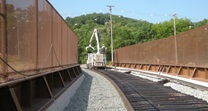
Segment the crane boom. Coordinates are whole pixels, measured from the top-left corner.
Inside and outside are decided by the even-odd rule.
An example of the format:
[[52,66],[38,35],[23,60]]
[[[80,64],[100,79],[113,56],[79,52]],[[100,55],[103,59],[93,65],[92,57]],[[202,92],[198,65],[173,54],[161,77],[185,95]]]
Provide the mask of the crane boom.
[[97,29],[94,29],[94,30],[89,42],[89,46],[86,47],[86,51],[88,48],[92,48],[94,51],[94,47],[91,46],[91,42],[92,42],[94,35],[97,43],[97,54],[100,54],[100,47],[99,40],[97,32]]
[[100,67],[105,68],[106,64],[106,57],[105,52],[106,48],[103,46],[104,47],[100,48],[99,40],[98,36],[97,29],[94,29],[94,30],[90,39],[89,44],[86,48],[87,51],[88,48],[92,48],[94,51],[94,47],[91,46],[91,43],[95,35],[95,37],[97,45],[97,52],[95,53],[88,53],[88,56],[86,64],[88,68],[93,68],[98,67],[96,68]]

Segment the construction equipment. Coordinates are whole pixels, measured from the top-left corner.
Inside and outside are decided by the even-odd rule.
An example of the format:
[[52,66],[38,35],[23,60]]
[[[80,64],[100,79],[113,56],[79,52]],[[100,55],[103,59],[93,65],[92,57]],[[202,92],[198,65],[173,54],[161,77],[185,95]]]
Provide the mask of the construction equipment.
[[91,42],[92,42],[94,35],[97,43],[97,51],[96,53],[92,52],[88,52],[86,64],[87,68],[91,69],[100,68],[105,68],[106,66],[106,56],[105,52],[106,54],[106,49],[104,45],[100,48],[99,40],[98,36],[97,29],[94,29],[93,33],[90,39],[89,46],[86,47],[87,52],[90,47],[92,50],[95,50],[95,48],[91,46]]

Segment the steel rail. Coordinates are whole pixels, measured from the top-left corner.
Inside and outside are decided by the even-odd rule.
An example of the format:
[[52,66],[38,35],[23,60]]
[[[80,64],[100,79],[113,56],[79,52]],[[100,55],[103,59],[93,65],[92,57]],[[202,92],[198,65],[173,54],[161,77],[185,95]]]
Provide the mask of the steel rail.
[[[126,111],[136,111],[134,109],[124,94],[114,81],[104,74],[100,72],[95,70],[91,70],[92,71],[102,76],[108,80],[113,86],[114,87],[121,98],[124,104],[126,109],[128,110]],[[86,70],[89,70],[89,69],[86,68]]]
[[[205,86],[200,85],[200,84],[188,82],[189,81],[182,80],[178,78],[176,78],[170,77],[165,75],[167,74],[161,74],[163,72],[156,72],[158,73],[160,74],[154,74],[155,72],[147,71],[140,70],[134,69],[129,69],[125,68],[127,69],[120,69],[126,71],[129,73],[133,72],[131,71],[139,72],[143,74],[145,74],[151,76],[155,76],[159,78],[167,79],[172,82],[176,83],[180,83],[180,84],[184,85],[198,89],[207,91],[208,89],[208,85],[207,87]],[[114,68],[112,69],[118,70],[118,69],[111,67],[108,68]]]
[[193,111],[204,110],[204,111],[208,110],[208,106],[207,102],[203,101],[204,100],[194,98],[193,96],[189,96],[178,92],[170,88],[166,87],[165,87],[159,83],[152,82],[138,77],[138,78],[134,76],[127,73],[124,73],[107,70],[99,70],[103,73],[110,77],[121,89],[126,95],[128,99],[135,109],[136,110],[140,111],[141,110],[184,110],[182,111],[188,110],[186,111],[193,110]]

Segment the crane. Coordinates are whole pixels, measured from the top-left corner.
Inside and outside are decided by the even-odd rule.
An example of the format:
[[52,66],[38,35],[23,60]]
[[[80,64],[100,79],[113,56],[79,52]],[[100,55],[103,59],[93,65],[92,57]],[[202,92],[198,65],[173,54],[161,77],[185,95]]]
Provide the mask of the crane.
[[90,39],[89,44],[86,48],[87,51],[90,47],[92,50],[96,50],[94,49],[96,48],[92,47],[91,43],[94,37],[95,37],[97,46],[97,51],[96,53],[92,52],[88,53],[87,58],[86,64],[87,68],[93,69],[94,68],[105,68],[106,66],[106,53],[105,55],[106,49],[104,45],[100,48],[99,38],[98,36],[97,29],[94,29],[94,30]]

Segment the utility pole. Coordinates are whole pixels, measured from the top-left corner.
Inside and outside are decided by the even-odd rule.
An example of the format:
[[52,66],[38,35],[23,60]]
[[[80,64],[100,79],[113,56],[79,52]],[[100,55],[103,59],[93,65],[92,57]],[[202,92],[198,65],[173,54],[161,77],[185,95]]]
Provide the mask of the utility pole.
[[177,47],[177,43],[176,30],[176,14],[173,15],[174,25],[174,31],[175,45],[175,53],[176,61],[176,65],[178,65],[178,56],[177,52],[178,54]]
[[176,25],[175,21],[176,17],[176,14],[173,15],[174,25],[174,36],[176,36]]
[[111,35],[111,61],[113,65],[113,60],[114,62],[113,57],[114,59],[113,52],[113,36],[112,23],[112,7],[113,7],[115,6],[107,5],[108,8],[109,6],[110,14],[110,21]]

